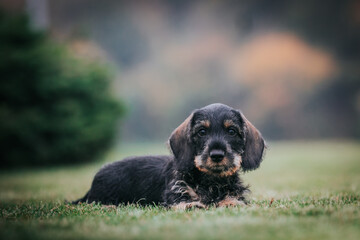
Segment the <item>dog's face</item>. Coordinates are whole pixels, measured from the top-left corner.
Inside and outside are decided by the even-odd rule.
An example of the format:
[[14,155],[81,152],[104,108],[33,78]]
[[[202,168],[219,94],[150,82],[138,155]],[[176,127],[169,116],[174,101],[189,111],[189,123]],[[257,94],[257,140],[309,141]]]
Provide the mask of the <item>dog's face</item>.
[[196,168],[203,172],[215,175],[224,176],[232,175],[241,168],[242,156],[245,146],[245,139],[243,129],[243,121],[236,111],[224,106],[210,106],[194,112],[191,125],[190,137],[194,145],[195,154],[194,161]]
[[245,170],[252,170],[258,167],[261,161],[265,145],[260,133],[240,112],[225,105],[221,104],[212,104],[201,109],[194,111],[172,134],[169,140],[170,146],[180,170],[185,170],[195,166],[199,171],[216,176],[223,177],[230,176],[236,173],[241,167]]

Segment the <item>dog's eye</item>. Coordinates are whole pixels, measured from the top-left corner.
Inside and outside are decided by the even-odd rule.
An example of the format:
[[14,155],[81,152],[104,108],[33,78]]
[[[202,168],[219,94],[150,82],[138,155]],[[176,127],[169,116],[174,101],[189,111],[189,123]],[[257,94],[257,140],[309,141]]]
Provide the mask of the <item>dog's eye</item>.
[[235,136],[237,134],[236,130],[232,128],[228,128],[227,131],[230,136]]
[[203,128],[201,129],[197,132],[198,136],[203,137],[207,134],[207,133],[206,129]]

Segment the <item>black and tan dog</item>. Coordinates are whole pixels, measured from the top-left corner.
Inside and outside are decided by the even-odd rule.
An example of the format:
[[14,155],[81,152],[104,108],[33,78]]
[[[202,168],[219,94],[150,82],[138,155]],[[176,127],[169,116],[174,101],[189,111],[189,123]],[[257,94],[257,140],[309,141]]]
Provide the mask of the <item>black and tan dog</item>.
[[210,206],[234,206],[244,204],[245,200],[244,194],[249,190],[242,183],[238,174],[239,170],[248,171],[258,168],[262,160],[265,144],[260,132],[246,119],[242,113],[223,104],[212,104],[193,112],[170,136],[169,145],[173,154],[172,156],[151,156],[133,157],[109,164],[101,168],[94,178],[91,188],[85,196],[72,203],[87,202],[94,202],[117,205],[123,203],[156,204],[162,204],[177,209],[186,209],[194,207],[203,208]]

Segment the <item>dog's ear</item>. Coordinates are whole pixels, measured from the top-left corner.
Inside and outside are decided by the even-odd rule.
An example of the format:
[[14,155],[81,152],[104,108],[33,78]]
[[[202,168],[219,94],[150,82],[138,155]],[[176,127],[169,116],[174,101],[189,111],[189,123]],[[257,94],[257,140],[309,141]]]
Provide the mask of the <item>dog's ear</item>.
[[241,165],[243,170],[246,171],[254,170],[254,169],[258,168],[261,162],[262,161],[266,146],[265,142],[259,131],[247,120],[243,114],[239,111],[240,114],[243,122],[244,135],[245,145],[244,152],[242,156],[242,161]]
[[193,147],[191,143],[190,133],[191,123],[193,117],[192,113],[188,118],[173,131],[169,139],[169,145],[172,152],[175,158],[175,161],[178,166],[179,170],[187,168],[190,161],[190,159],[192,163],[192,159],[194,154]]

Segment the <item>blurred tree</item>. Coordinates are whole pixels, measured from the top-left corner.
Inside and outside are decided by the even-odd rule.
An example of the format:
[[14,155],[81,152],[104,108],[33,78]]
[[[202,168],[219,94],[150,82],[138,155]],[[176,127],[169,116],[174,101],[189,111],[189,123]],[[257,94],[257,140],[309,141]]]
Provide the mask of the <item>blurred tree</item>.
[[[360,43],[360,1],[356,0],[301,1],[293,0],[228,0],[220,1],[178,0],[143,1],[95,0],[64,0],[60,1],[48,1],[50,22],[49,29],[60,37],[67,36],[78,38],[85,35],[101,47],[122,70],[122,74],[118,79],[121,90],[132,107],[122,135],[128,139],[164,139],[180,120],[186,117],[192,109],[217,101],[241,108],[254,124],[261,130],[265,137],[270,139],[355,137],[360,138]],[[330,74],[312,79],[295,69],[303,71],[305,66],[313,71],[320,72],[321,67],[315,64],[323,61],[308,54],[309,59],[295,53],[295,46],[301,53],[307,49],[311,52],[326,53],[334,67]],[[251,70],[256,73],[264,73],[265,69],[254,67],[247,68],[241,63],[262,62],[267,59],[270,73],[265,76],[269,78],[247,79],[242,69]],[[253,60],[241,56],[254,39],[260,39],[263,44],[274,48],[269,54],[264,54],[255,46],[256,51],[246,56],[257,53]],[[284,68],[290,66],[294,66],[274,77],[272,70],[279,66]],[[263,36],[274,33],[284,33],[279,38],[275,38],[271,41]],[[305,63],[297,65],[286,57],[301,60]],[[230,65],[238,75],[234,77],[229,71]],[[282,43],[289,34],[300,41],[288,39]],[[288,49],[282,57],[282,48]]]
[[[238,1],[230,0],[225,3],[238,10],[239,31],[244,34],[256,30],[256,24],[261,25],[265,28],[273,26],[277,26],[294,31],[312,43],[331,52],[338,60],[339,70],[338,76],[331,79],[323,86],[319,87],[304,103],[303,112],[307,114],[301,119],[305,124],[301,134],[296,134],[295,137],[351,137],[360,138],[360,114],[359,107],[360,85],[360,43],[360,2],[356,0],[330,0],[325,2],[320,0],[312,1],[282,0],[269,1],[263,0],[246,0]],[[269,136],[281,139],[284,135],[274,136],[275,130],[272,126],[273,124],[281,126],[279,122],[272,122],[274,117],[269,115],[265,121]],[[291,124],[298,125],[297,117]]]
[[0,11],[0,76],[0,150],[1,167],[12,167],[19,166],[65,164],[91,161],[95,159],[109,147],[117,125],[118,119],[123,113],[123,106],[109,94],[109,83],[110,77],[106,68],[97,64],[81,61],[70,56],[65,49],[50,41],[45,33],[34,31],[29,27],[29,22],[26,16],[9,16]]

